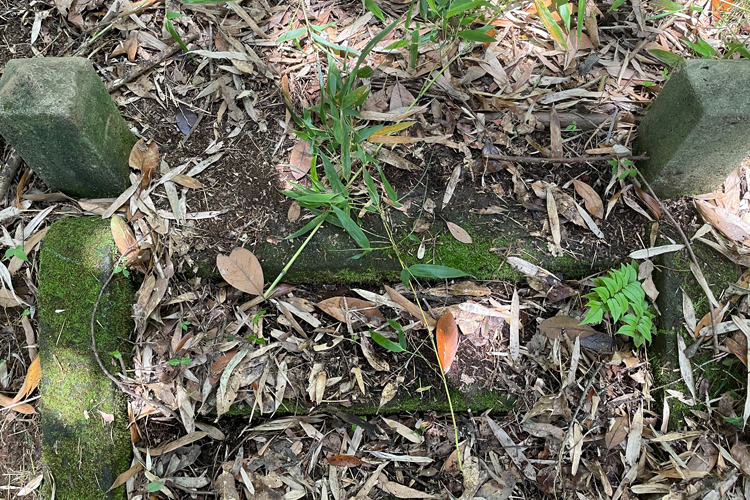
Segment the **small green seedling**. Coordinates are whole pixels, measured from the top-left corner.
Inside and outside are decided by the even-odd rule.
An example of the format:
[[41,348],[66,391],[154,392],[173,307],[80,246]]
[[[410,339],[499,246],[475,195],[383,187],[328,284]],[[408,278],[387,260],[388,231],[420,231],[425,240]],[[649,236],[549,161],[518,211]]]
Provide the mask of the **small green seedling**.
[[112,357],[116,359],[120,359],[122,358],[122,354],[117,350],[115,351],[109,352],[109,353]]
[[16,257],[21,260],[28,262],[27,254],[24,252],[23,245],[19,245],[15,247],[7,249],[5,253],[5,258],[9,258]]
[[262,316],[266,314],[267,312],[266,310],[262,310],[255,314],[252,321],[253,324],[257,324]]
[[372,339],[378,344],[394,353],[407,352],[407,344],[405,334],[400,324],[393,320],[389,319],[387,320],[390,325],[398,334],[399,342],[396,343],[386,338],[381,334],[371,330],[370,333]]
[[634,168],[628,168],[633,166],[633,161],[626,159],[622,161],[621,165],[627,168],[618,175],[618,167],[619,165],[618,160],[609,160],[608,163],[613,167],[612,172],[613,177],[617,176],[617,180],[623,180],[627,178],[637,178],[637,170]]
[[191,323],[190,321],[182,321],[180,324],[180,326],[183,331],[187,331],[188,327],[192,324]]
[[631,263],[609,271],[609,276],[593,279],[595,286],[592,292],[583,296],[589,300],[586,306],[590,308],[589,312],[581,324],[600,324],[604,319],[604,314],[608,313],[615,324],[619,322],[622,324],[616,333],[632,337],[636,348],[652,341],[653,319],[656,313],[646,300],[646,296],[641,284],[637,279],[637,265]]
[[153,481],[148,483],[146,488],[148,492],[153,493],[161,490],[163,486],[163,484],[158,482]]
[[575,121],[573,121],[571,125],[569,125],[564,129],[567,131],[577,131],[578,129],[577,122]]
[[174,366],[183,365],[187,365],[191,363],[192,359],[187,357],[183,357],[178,359],[179,358],[170,359],[168,362],[169,365]]
[[124,266],[117,266],[113,269],[114,274],[122,273],[125,277],[129,277],[129,270]]
[[189,52],[188,48],[180,36],[175,29],[171,21],[173,19],[183,17],[182,13],[168,11],[166,13],[165,28],[172,37],[188,55],[195,63],[194,57]]
[[249,335],[248,338],[249,341],[258,345],[262,345],[266,343],[266,340],[262,338],[255,335]]

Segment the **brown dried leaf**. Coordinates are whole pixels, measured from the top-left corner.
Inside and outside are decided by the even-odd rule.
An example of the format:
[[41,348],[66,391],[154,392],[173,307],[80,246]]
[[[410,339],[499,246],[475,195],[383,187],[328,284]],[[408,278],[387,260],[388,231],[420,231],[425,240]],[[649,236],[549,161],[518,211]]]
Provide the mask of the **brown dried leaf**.
[[741,442],[738,442],[731,448],[730,453],[732,457],[738,462],[743,473],[750,476],[750,452],[748,452],[747,445]]
[[172,182],[188,188],[195,189],[199,189],[203,188],[203,184],[195,178],[188,176],[184,174],[178,174],[172,178]]
[[132,147],[129,159],[129,163],[130,167],[142,171],[141,187],[142,189],[150,183],[153,174],[159,163],[159,149],[157,143],[152,141],[150,145],[146,147],[145,140],[141,139]]
[[125,265],[129,265],[135,258],[140,250],[134,233],[129,224],[121,216],[115,215],[111,219],[111,231],[115,244],[125,260]]
[[397,82],[393,88],[390,101],[389,111],[394,111],[411,106],[415,101],[414,97],[402,83]]
[[468,232],[456,224],[451,222],[446,221],[446,224],[449,230],[456,240],[462,243],[468,244],[472,244],[472,239]]
[[657,219],[661,217],[661,210],[659,202],[638,186],[634,186],[635,191],[636,193],[646,205],[652,213]]
[[550,147],[551,158],[562,158],[563,154],[563,145],[562,141],[560,121],[555,105],[553,104],[550,114],[550,120],[549,125],[551,142]]
[[587,184],[574,178],[573,182],[576,192],[581,196],[584,201],[585,206],[589,213],[598,218],[604,218],[604,212],[603,203],[596,191]]
[[608,451],[612,449],[624,441],[628,434],[628,428],[629,424],[627,416],[621,416],[615,418],[611,424],[605,435],[605,445]]
[[[406,310],[410,314],[415,318],[419,320],[423,320],[422,314],[418,306],[406,298],[396,290],[386,285],[385,286],[386,291],[391,299]],[[434,326],[436,323],[433,317],[429,314],[425,312],[425,316],[430,327]]]
[[289,161],[289,165],[291,168],[291,174],[294,180],[298,180],[305,176],[310,171],[313,157],[309,152],[310,150],[310,143],[299,139],[292,150]]
[[549,318],[540,323],[538,327],[549,339],[554,340],[562,337],[563,332],[567,334],[570,339],[573,340],[580,337],[582,339],[598,332],[588,324],[580,325],[580,321],[568,316],[561,315]]
[[750,239],[750,225],[740,218],[724,209],[720,207],[714,206],[704,200],[694,199],[694,203],[698,211],[704,220],[709,223],[733,241],[740,242]]
[[357,457],[353,455],[335,455],[327,458],[328,463],[335,466],[340,467],[348,468],[353,467],[358,467],[362,465],[362,460]]
[[362,299],[347,297],[332,297],[316,304],[316,306],[339,321],[347,323],[347,312],[348,310],[349,322],[354,322],[361,321],[370,325],[377,326],[385,322],[385,318],[377,307],[371,302]]
[[244,292],[254,295],[263,295],[263,289],[264,281],[262,269],[256,257],[248,250],[241,247],[236,247],[229,256],[221,255],[217,255],[217,266],[222,277],[232,286]]

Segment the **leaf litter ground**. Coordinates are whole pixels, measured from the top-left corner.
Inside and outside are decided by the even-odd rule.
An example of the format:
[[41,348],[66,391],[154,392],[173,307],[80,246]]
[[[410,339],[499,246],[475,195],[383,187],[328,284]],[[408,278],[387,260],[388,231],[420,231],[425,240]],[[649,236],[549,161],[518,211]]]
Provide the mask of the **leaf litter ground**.
[[[285,237],[267,231],[266,222],[294,215],[293,204],[276,190],[305,164],[293,154],[298,145],[276,89],[286,80],[297,108],[315,103],[320,91],[309,40],[302,40],[303,53],[271,40],[300,25],[289,5],[187,6],[152,1],[135,19],[127,16],[83,51],[109,83],[172,42],[163,30],[164,11],[183,11],[187,17],[172,20],[181,33],[198,32],[197,46],[208,54],[171,57],[112,94],[125,117],[145,140],[159,144],[160,160],[135,173],[153,172],[152,185],[173,169],[185,166],[148,199],[132,197],[127,215],[140,260],[132,268],[158,262],[164,273],[132,276],[141,287],[131,377],[146,399],[130,401],[141,441],[127,487],[130,499],[146,494],[147,485],[165,477],[160,495],[188,496],[192,490],[234,498],[252,493],[263,498],[396,496],[400,498],[463,497],[505,498],[550,495],[623,498],[644,494],[694,495],[712,489],[739,491],[738,471],[750,473],[750,457],[732,424],[719,417],[739,418],[742,395],[702,391],[711,397],[684,422],[683,431],[664,435],[668,418],[654,413],[653,382],[645,350],[633,351],[626,339],[603,330],[604,341],[576,323],[586,314],[576,294],[585,292],[585,281],[553,286],[533,276],[525,283],[448,283],[413,294],[394,284],[395,289],[289,286],[269,302],[255,304],[235,287],[190,276],[198,263],[246,243]],[[621,246],[634,250],[650,246],[643,226],[659,207],[636,189],[619,182],[603,196],[612,176],[607,163],[534,164],[528,161],[482,160],[482,151],[520,157],[605,155],[629,146],[634,130],[630,110],[649,101],[664,81],[663,65],[648,48],[689,55],[682,38],[718,39],[723,35],[709,14],[673,15],[650,31],[642,20],[652,9],[641,4],[630,18],[618,12],[601,14],[600,24],[622,25],[623,38],[592,28],[576,52],[559,50],[530,9],[517,8],[495,22],[497,43],[467,51],[419,98],[415,125],[399,134],[404,144],[377,153],[395,187],[404,192],[419,186],[422,170],[428,167],[430,198],[438,202],[454,180],[495,192],[499,206],[515,202],[528,209],[530,229],[549,239],[549,252],[571,251],[572,240],[593,230],[550,217],[547,193],[553,193],[555,212],[573,196],[593,214],[615,207],[604,222],[598,215],[598,227]],[[1,25],[10,52],[19,56],[71,54],[90,38],[103,15],[111,21],[122,12],[116,3],[103,2],[57,2],[53,9],[7,7]],[[462,333],[448,378],[454,387],[495,389],[508,407],[483,415],[457,414],[461,471],[449,415],[431,412],[387,414],[388,404],[407,394],[429,404],[443,393],[433,348],[418,314],[410,314],[418,300],[435,321],[450,310]],[[434,44],[425,43],[414,71],[405,52],[374,51],[370,63],[380,69],[371,80],[372,94],[361,110],[388,122],[414,101],[432,71],[442,69]],[[6,207],[18,204],[25,210],[5,222],[9,248],[43,208],[40,228],[61,217],[104,213],[113,201],[76,203],[51,196],[34,175],[14,183]],[[713,244],[744,266],[743,241],[745,170],[739,170],[719,195],[708,196],[703,216],[715,226]],[[10,498],[26,485],[36,495],[34,463],[18,443],[29,440],[38,454],[38,420],[5,409],[3,445],[10,452],[7,492]],[[337,22],[325,35],[359,49],[383,26],[370,15],[326,2],[307,6],[315,23]],[[7,376],[0,377],[3,393],[17,394],[33,355],[18,308],[6,313],[10,327],[2,338]],[[16,293],[33,304],[37,266],[36,240],[27,250],[31,263],[9,261]],[[391,352],[373,342],[371,329],[397,344],[399,337],[388,319],[400,324],[409,350],[425,357]],[[691,235],[704,229],[688,204],[669,205]],[[345,410],[363,402],[385,410],[365,421]],[[741,360],[747,349],[745,336],[732,334],[725,346]],[[148,397],[177,411],[180,423],[148,404]],[[227,410],[231,402],[254,416],[212,416]],[[510,322],[520,322],[517,360]],[[382,4],[388,14],[402,15],[402,3]],[[521,296],[518,315],[510,313],[513,290]],[[218,58],[210,53],[234,51],[237,59]],[[736,313],[747,314],[746,302],[736,301]],[[674,391],[673,397],[691,401],[689,393]],[[382,47],[405,34],[391,33]],[[699,392],[705,379],[695,367]],[[733,360],[724,352],[714,362]],[[149,466],[149,480],[138,466]]]

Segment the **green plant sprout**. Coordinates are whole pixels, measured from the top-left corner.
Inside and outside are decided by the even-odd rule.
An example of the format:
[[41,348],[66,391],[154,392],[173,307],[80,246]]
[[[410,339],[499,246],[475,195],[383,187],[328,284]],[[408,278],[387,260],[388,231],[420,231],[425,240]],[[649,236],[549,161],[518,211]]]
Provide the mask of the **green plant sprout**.
[[184,321],[180,322],[180,327],[183,331],[187,331],[188,328],[191,324],[191,322],[186,320],[187,321]]
[[248,340],[252,343],[254,343],[257,345],[262,345],[266,343],[266,340],[262,338],[252,334],[248,336]]
[[[617,177],[617,180],[623,180],[627,178],[637,178],[637,170],[634,168],[632,168],[633,162],[627,159],[621,160],[609,160],[608,162],[612,167],[612,178]],[[624,166],[623,170],[619,169]]]
[[590,308],[589,312],[581,324],[600,324],[604,319],[604,314],[608,312],[614,324],[622,323],[616,333],[632,337],[636,348],[647,343],[651,343],[655,312],[645,299],[646,296],[641,284],[637,279],[637,270],[634,262],[609,271],[609,276],[593,279],[595,286],[592,292],[583,296],[588,299],[586,306]]
[[[182,13],[167,11],[166,13],[165,28],[172,37],[188,55],[191,59],[195,62],[194,56],[190,53],[188,48],[180,36],[175,29],[173,24],[172,24],[171,20],[183,17]],[[202,2],[205,3],[210,3],[208,2]]]
[[125,277],[129,277],[129,271],[125,266],[121,266],[119,265],[114,268],[113,273],[115,274],[122,273]]
[[120,359],[122,358],[122,354],[118,351],[120,350],[116,350],[108,353],[112,356],[112,357],[116,359]]
[[19,245],[13,248],[8,248],[5,253],[5,257],[6,259],[10,258],[15,257],[23,261],[28,262],[28,258],[24,250],[23,245]]
[[191,363],[192,359],[188,357],[181,357],[183,358],[178,358],[170,359],[167,363],[172,366],[185,365],[187,365]]
[[573,132],[578,130],[577,122],[574,120],[572,123],[565,128],[566,131],[570,131]]

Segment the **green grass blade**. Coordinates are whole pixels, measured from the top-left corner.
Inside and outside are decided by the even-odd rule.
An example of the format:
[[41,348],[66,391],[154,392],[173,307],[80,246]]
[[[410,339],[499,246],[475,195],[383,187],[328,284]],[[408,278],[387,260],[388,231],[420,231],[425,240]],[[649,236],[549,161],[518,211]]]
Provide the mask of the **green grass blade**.
[[371,249],[369,240],[359,226],[352,220],[350,216],[336,206],[332,206],[333,211],[344,228],[360,247],[367,250]]

